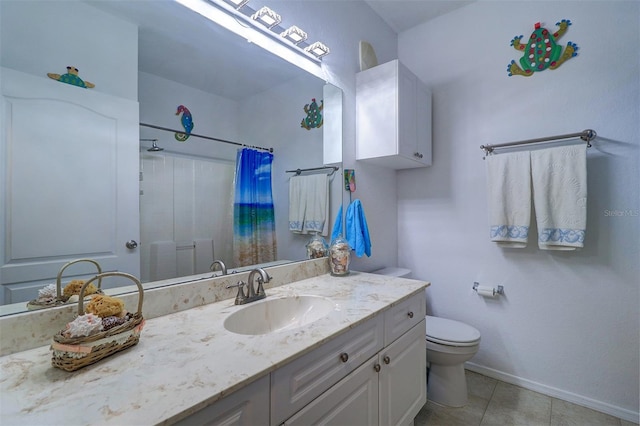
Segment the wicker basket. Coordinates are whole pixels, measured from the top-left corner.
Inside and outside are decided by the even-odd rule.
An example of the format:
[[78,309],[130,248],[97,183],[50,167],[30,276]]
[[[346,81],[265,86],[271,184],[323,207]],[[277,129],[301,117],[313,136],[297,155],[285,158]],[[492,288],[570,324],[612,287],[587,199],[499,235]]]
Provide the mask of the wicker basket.
[[[57,276],[56,285],[56,299],[49,302],[41,302],[36,299],[32,300],[27,303],[27,310],[34,310],[52,307],[59,306],[67,302],[68,298],[63,295],[61,282],[63,273],[66,268],[74,264],[82,262],[88,262],[93,264],[96,266],[98,274],[102,274],[102,269],[97,261],[90,259],[78,259],[66,263],[60,270]],[[98,281],[98,294],[102,294],[101,285],[102,280],[101,277]]]
[[132,275],[119,272],[107,272],[95,276],[83,285],[78,303],[78,315],[84,315],[83,302],[84,291],[88,284],[95,280],[110,276],[119,276],[128,278],[137,284],[139,294],[137,312],[132,315],[127,322],[104,331],[89,336],[68,338],[63,335],[64,329],[54,335],[51,347],[52,351],[52,366],[68,371],[74,371],[94,363],[115,353],[121,351],[137,344],[139,340],[141,331],[144,325],[144,320],[142,315],[143,289],[139,280]]

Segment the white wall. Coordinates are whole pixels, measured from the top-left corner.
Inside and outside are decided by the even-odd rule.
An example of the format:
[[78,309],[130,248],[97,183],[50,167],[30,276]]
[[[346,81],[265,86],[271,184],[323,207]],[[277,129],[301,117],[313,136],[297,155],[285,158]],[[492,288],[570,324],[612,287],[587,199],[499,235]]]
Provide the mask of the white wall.
[[[396,176],[395,171],[355,162],[355,73],[359,71],[359,40],[365,40],[371,43],[375,50],[380,64],[397,58],[397,36],[371,8],[362,1],[286,0],[269,0],[269,6],[282,15],[284,28],[294,23],[305,30],[309,35],[309,41],[321,40],[330,47],[331,53],[323,59],[323,67],[328,81],[342,89],[344,94],[343,157],[343,167],[355,169],[357,189],[352,195],[353,200],[358,198],[362,201],[372,239],[372,256],[360,258],[352,257],[351,269],[365,271],[395,264],[397,256],[396,201]],[[343,204],[349,203],[348,193],[343,191]]]
[[[640,2],[518,2],[516,7],[506,7],[505,2],[481,1],[400,34],[399,58],[433,89],[433,166],[425,169],[398,172],[398,259],[400,266],[411,268],[415,277],[433,282],[428,291],[428,313],[464,321],[478,328],[482,334],[480,350],[472,361],[473,369],[632,420],[638,421],[639,385],[639,180],[640,118],[639,95],[640,57],[638,53]],[[503,250],[489,242],[484,161],[479,145],[576,132],[588,128],[597,130],[599,137],[588,151],[588,221],[585,248],[578,252],[559,253],[539,251],[533,238],[526,249]],[[564,46],[569,40],[579,45],[578,55],[556,69],[536,73],[531,77],[507,76],[507,64],[520,56],[509,44],[514,35],[528,36],[538,20],[551,30],[560,19],[570,19],[573,24],[559,42]],[[474,280],[484,285],[504,285],[506,295],[498,300],[484,300],[471,290]]]
[[0,5],[0,14],[2,21],[0,28],[0,59],[3,66],[47,78],[47,73],[66,74],[66,66],[75,66],[79,71],[79,77],[96,85],[92,90],[128,99],[136,100],[137,87],[138,49],[137,42],[138,38],[137,27],[133,24],[126,22],[78,1],[35,1],[1,0]]

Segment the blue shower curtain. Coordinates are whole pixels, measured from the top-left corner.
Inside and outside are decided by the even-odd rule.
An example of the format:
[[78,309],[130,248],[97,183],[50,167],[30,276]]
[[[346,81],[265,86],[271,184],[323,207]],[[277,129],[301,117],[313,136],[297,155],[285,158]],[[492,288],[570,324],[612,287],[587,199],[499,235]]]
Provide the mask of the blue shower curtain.
[[271,177],[273,154],[244,148],[237,151],[234,203],[234,262],[237,267],[275,261],[277,256],[274,212]]

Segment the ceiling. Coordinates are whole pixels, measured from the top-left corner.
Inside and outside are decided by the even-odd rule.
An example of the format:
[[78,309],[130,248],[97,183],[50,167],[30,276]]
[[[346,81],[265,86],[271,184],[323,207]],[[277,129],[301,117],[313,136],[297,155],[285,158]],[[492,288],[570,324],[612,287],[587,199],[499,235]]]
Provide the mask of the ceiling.
[[[83,0],[93,6],[131,22],[139,26],[139,70],[231,99],[240,100],[305,74],[300,69],[252,44],[172,1],[139,1]],[[473,2],[460,0],[363,0],[398,33]]]
[[410,28],[470,4],[476,0],[364,0],[396,33],[400,33]]

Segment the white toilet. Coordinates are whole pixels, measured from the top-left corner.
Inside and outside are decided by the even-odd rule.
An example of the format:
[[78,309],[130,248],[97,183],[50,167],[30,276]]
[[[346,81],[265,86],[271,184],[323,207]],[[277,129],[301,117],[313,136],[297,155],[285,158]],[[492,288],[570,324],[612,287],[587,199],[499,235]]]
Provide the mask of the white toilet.
[[472,358],[478,352],[480,340],[480,331],[462,322],[426,315],[426,340],[428,368],[428,399],[432,401],[446,406],[461,407],[467,404],[467,389],[464,366],[464,362]]
[[[481,336],[479,330],[462,322],[426,315],[426,341],[428,369],[427,386],[427,395],[429,400],[446,406],[459,407],[466,405],[468,399],[464,363],[475,355],[478,351]],[[412,271],[402,268],[389,267],[372,272],[376,274],[409,278]]]

